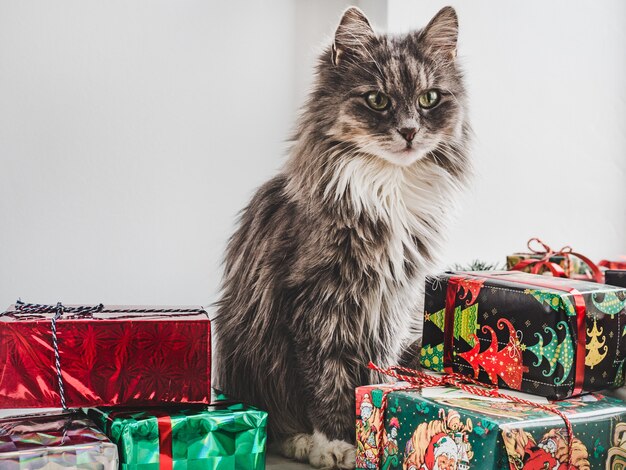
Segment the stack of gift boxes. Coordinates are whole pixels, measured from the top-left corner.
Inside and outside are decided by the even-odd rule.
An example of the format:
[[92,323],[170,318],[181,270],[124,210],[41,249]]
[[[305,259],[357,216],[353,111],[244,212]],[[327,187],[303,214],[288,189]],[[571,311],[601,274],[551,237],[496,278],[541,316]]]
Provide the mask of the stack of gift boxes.
[[397,368],[383,369],[371,367],[401,380],[392,383],[360,387],[356,391],[356,416],[357,468],[420,470],[448,469],[463,470],[471,468],[521,470],[626,469],[626,403],[605,391],[624,385],[626,350],[626,294],[625,271],[619,269],[621,265],[602,263],[605,271],[565,249],[565,253],[517,254],[508,258],[509,271],[456,271],[427,277],[424,307],[423,344],[420,354],[421,372]]
[[[568,249],[554,252],[544,245],[545,251],[516,254],[507,259],[510,271],[450,272],[426,278],[421,366],[427,373],[398,368],[376,369],[401,381],[356,389],[356,468],[419,470],[513,469],[518,470],[626,469],[626,403],[603,392],[624,385],[626,352],[626,263],[603,261],[598,265]],[[211,388],[211,322],[201,307],[176,308],[40,305],[17,303],[0,315],[0,409],[59,408],[63,411],[29,413],[0,419],[0,469],[60,468],[149,470],[202,469],[262,469],[265,465],[267,413],[222,396]]]
[[211,389],[211,323],[203,308],[103,307],[50,306],[17,303],[0,315],[0,409],[63,408],[57,412],[33,412],[0,420],[0,469],[68,468],[113,470],[118,468],[147,470],[188,469],[262,469],[265,465],[267,412],[232,401]]

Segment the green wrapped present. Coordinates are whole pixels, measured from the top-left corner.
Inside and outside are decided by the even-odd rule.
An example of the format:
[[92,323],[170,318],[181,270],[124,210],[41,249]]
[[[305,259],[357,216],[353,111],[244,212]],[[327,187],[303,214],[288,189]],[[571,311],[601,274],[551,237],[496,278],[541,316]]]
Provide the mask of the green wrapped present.
[[421,392],[413,390],[395,390],[386,396],[386,411],[381,411],[384,390],[402,387],[402,383],[394,385],[378,385],[358,387],[356,391],[357,468],[420,470],[431,470],[445,468],[460,470],[474,469],[489,470],[572,470],[576,469],[605,470],[623,470],[626,466],[626,402],[599,394],[592,394],[556,402],[534,397],[540,404],[563,411],[573,425],[572,458],[568,467],[568,438],[564,421],[554,414],[531,405],[512,402],[496,398],[476,397],[453,387],[424,388]]
[[0,469],[9,470],[60,469],[109,470],[118,470],[118,455],[116,446],[80,411],[66,411],[31,414],[22,416],[7,417],[0,419]]
[[239,469],[261,470],[265,468],[267,412],[240,403],[222,404],[213,406],[168,408],[155,408],[140,410],[132,410],[120,408],[94,408],[86,410],[88,414],[113,442],[117,444],[120,456],[120,470],[191,470],[210,469],[214,470]]

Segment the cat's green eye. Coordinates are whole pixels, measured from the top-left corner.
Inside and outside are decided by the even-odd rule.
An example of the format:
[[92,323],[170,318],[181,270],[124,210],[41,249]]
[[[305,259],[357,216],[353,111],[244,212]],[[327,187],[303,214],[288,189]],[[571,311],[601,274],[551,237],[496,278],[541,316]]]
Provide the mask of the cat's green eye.
[[432,89],[420,94],[418,98],[418,103],[421,108],[426,109],[430,109],[436,106],[439,102],[441,98],[440,92],[436,90]]
[[385,110],[389,107],[390,101],[388,97],[384,94],[378,91],[373,91],[366,94],[365,97],[367,103],[369,107],[377,111],[381,111]]

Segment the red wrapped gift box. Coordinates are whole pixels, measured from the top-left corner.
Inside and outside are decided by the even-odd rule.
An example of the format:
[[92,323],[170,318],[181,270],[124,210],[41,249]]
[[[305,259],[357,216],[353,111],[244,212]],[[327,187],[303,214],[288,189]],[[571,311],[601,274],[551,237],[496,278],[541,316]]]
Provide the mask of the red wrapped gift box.
[[[200,307],[181,308],[175,307],[65,307],[59,312],[58,307],[21,304],[10,306],[0,317],[0,408],[58,407],[62,405],[60,390],[63,386],[67,408],[125,405],[152,405],[170,403],[210,403],[211,389],[211,376],[210,321],[207,313]],[[59,363],[62,380],[58,379],[52,328],[56,324]]]

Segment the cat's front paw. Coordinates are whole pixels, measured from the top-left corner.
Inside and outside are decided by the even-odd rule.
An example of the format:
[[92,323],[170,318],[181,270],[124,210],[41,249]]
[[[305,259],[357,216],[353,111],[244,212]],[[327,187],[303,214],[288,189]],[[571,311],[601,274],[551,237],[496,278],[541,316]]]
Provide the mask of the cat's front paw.
[[312,435],[301,433],[289,437],[283,440],[280,447],[280,453],[286,457],[300,461],[305,461],[309,456],[312,439]]
[[309,463],[314,467],[324,469],[354,469],[356,464],[355,459],[355,447],[351,444],[342,440],[330,440],[322,433],[316,431],[313,435],[309,457]]

